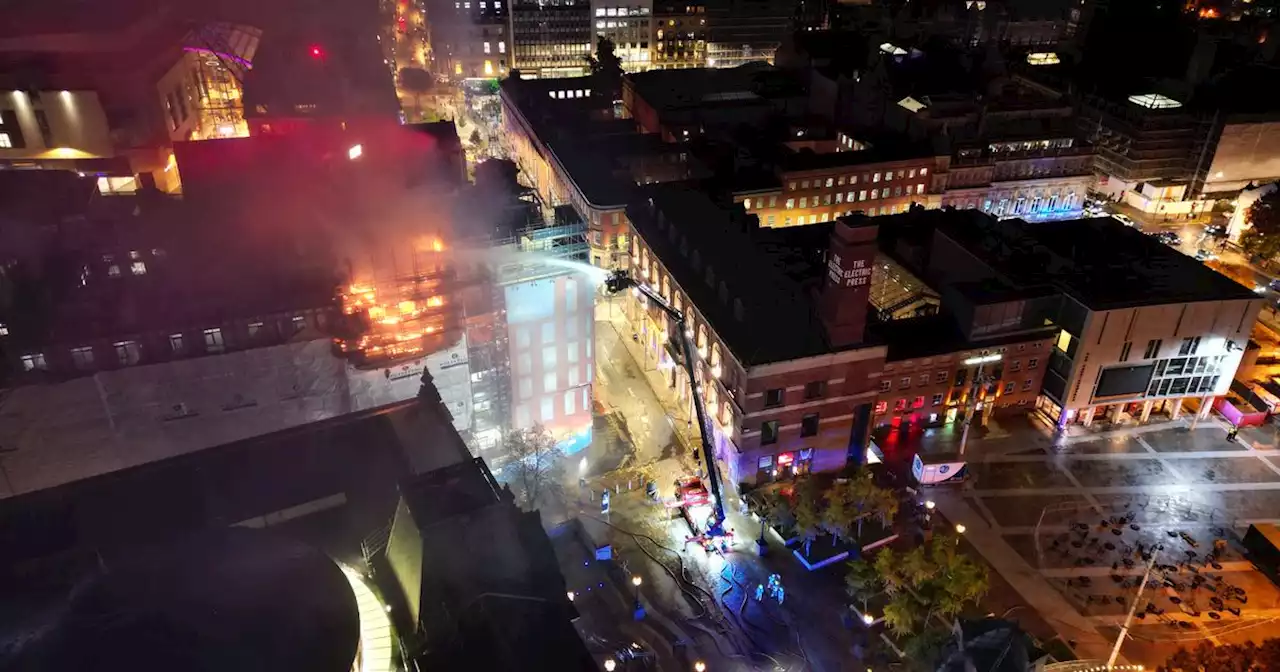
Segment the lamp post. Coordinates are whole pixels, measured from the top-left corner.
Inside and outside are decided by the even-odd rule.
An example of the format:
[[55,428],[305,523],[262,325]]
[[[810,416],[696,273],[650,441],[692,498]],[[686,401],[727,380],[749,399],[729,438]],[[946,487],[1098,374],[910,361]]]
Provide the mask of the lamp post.
[[640,587],[643,581],[641,575],[633,575],[631,581],[635,589],[634,597],[633,614],[635,620],[639,621],[645,617],[645,611],[643,606],[640,601]]
[[612,672],[616,669],[617,665],[616,661],[611,658],[604,660],[603,666],[606,672]]
[[1002,361],[1002,355],[997,353],[968,358],[962,363],[967,366],[977,366],[971,385],[970,393],[966,402],[962,433],[959,450],[960,455],[964,455],[968,435],[974,413],[976,409],[978,392],[986,381],[983,374],[985,364]]
[[962,524],[958,523],[954,527],[956,534],[957,532],[956,545],[958,546],[960,542],[960,538],[966,531],[966,526]]
[[702,661],[697,661],[694,665],[695,672],[704,672],[707,668],[706,664]]
[[1137,592],[1131,600],[1131,607],[1121,628],[1108,660],[1106,670],[1115,670],[1115,663],[1119,656],[1123,643],[1127,637],[1143,593],[1147,585],[1159,554],[1159,547],[1152,549],[1150,559]]

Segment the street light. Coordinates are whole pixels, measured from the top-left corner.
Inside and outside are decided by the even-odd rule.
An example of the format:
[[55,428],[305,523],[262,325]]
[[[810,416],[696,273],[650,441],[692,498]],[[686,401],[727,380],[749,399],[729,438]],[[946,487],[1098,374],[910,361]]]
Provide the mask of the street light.
[[567,594],[567,599],[571,602],[575,600],[576,595],[574,591],[568,591]]
[[871,615],[865,612],[862,616],[863,623],[869,626],[874,624],[875,618]]
[[634,575],[631,580],[632,583],[635,588],[635,608],[637,611],[641,608],[639,590],[643,580],[640,575]]
[[697,661],[694,665],[695,672],[704,672],[707,668],[706,664],[701,661]]
[[925,503],[925,507],[930,511],[934,510],[937,504],[932,500],[927,500]]
[[610,658],[604,661],[604,669],[608,672],[613,672],[616,668],[617,664],[616,661]]
[[959,534],[963,535],[967,529],[965,525],[959,523],[955,525],[955,531]]

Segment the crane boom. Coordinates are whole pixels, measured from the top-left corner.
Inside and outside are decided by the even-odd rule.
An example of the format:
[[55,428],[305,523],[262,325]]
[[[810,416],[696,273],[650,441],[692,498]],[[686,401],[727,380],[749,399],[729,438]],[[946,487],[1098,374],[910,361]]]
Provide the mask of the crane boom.
[[722,536],[725,517],[719,473],[715,462],[714,449],[705,408],[695,370],[693,356],[695,344],[686,324],[684,313],[674,308],[655,290],[647,285],[636,281],[623,270],[617,270],[605,282],[606,289],[613,295],[630,287],[653,302],[675,323],[681,343],[683,365],[690,379],[691,394],[698,423],[702,457],[707,475],[715,519],[714,527],[705,531],[708,536]]

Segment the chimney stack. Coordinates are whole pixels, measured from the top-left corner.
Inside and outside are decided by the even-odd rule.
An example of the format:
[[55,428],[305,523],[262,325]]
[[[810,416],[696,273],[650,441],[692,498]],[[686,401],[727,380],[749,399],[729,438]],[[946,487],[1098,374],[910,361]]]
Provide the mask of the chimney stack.
[[838,220],[831,234],[827,259],[827,273],[819,300],[820,314],[830,342],[834,347],[845,347],[862,342],[865,329],[871,279],[877,247],[877,224],[865,216]]

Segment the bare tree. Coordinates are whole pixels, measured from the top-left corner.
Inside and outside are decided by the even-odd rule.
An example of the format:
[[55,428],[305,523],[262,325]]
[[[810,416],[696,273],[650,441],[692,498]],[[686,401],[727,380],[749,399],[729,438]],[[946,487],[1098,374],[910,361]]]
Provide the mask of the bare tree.
[[560,460],[562,453],[553,436],[539,423],[531,428],[514,430],[505,435],[503,446],[508,462],[504,470],[522,506],[528,509],[535,509],[548,498],[559,494],[562,489],[562,467]]

